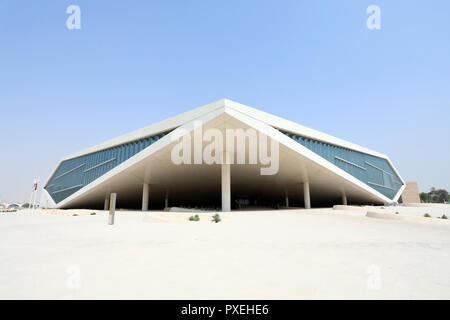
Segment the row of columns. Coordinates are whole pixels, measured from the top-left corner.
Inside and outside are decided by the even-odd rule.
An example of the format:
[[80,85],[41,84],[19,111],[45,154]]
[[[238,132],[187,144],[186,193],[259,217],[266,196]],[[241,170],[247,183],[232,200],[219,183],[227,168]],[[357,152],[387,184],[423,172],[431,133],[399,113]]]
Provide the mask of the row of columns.
[[[221,177],[222,211],[231,211],[231,183],[230,170],[231,172],[230,164],[222,164],[221,171]],[[149,199],[149,184],[144,182],[143,186],[142,201],[142,211],[148,211]],[[165,197],[165,208],[169,207],[168,206],[169,190],[170,189],[166,188]],[[109,206],[109,198],[105,198],[105,211]]]
[[[230,164],[226,165],[222,165],[221,176],[222,209],[222,211],[231,211],[231,189],[230,168]],[[149,184],[145,183],[143,184],[142,203],[142,211],[148,211],[149,201]],[[309,182],[304,182],[303,185],[304,201],[304,205],[305,209],[311,209],[310,195],[310,191]],[[110,197],[106,195],[104,203],[104,210],[109,210],[110,204]],[[287,187],[285,187],[285,206],[289,208],[289,197]],[[165,194],[165,208],[168,208],[169,193],[169,189],[167,187]],[[347,198],[344,193],[342,196],[342,204],[347,206]]]
[[[145,183],[143,184],[142,201],[142,211],[148,211],[149,203],[149,184]],[[109,210],[110,206],[110,196],[106,194],[104,202],[104,210]],[[167,208],[169,203],[168,201],[169,197],[169,190],[170,189],[166,188],[165,197],[165,208]]]
[[[221,197],[222,211],[231,211],[231,177],[230,170],[231,172],[230,164],[225,164],[225,163],[221,165]],[[142,201],[142,211],[148,211],[149,201],[149,184],[144,182],[143,186]],[[310,192],[310,186],[309,182],[303,182],[304,205],[305,209],[311,209]],[[289,207],[289,199],[288,190],[285,186],[285,203],[286,207]],[[169,191],[166,187],[165,198],[165,208],[168,208]],[[108,195],[105,199],[104,210],[109,210],[109,199]],[[344,193],[342,196],[342,204],[347,206],[347,198]]]

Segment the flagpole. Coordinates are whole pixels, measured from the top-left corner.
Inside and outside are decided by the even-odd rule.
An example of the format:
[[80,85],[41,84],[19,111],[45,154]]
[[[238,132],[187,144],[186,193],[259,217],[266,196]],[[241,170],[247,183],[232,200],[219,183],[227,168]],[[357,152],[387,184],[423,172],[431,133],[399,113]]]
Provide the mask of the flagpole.
[[33,196],[34,191],[34,187],[33,190],[32,189],[29,203],[29,207],[27,208],[31,209]]
[[35,176],[33,183],[31,194],[29,205],[30,210],[31,208],[31,214],[33,211],[33,197],[35,193],[36,178]]
[[34,193],[35,191],[35,195],[33,205],[33,212],[34,210],[36,205],[37,195],[37,190],[40,178],[38,177],[36,181],[35,189]]

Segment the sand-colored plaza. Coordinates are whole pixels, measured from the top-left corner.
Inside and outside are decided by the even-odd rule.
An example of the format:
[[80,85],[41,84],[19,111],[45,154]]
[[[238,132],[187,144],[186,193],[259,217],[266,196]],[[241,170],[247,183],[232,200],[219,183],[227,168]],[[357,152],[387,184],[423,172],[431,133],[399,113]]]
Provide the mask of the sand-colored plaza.
[[[116,212],[115,226],[108,225],[107,211],[79,210],[39,210],[34,213],[25,212],[0,214],[0,299],[135,299],[366,299],[450,299],[450,222],[435,217],[445,214],[450,217],[449,205],[422,208],[412,207],[374,208],[370,211],[386,211],[403,219],[379,219],[366,217],[367,208],[312,209],[308,210],[301,209],[220,213],[223,220],[219,223],[210,222],[212,213],[200,213],[200,222],[187,222],[188,213],[123,211]],[[434,218],[419,217],[426,211]]]

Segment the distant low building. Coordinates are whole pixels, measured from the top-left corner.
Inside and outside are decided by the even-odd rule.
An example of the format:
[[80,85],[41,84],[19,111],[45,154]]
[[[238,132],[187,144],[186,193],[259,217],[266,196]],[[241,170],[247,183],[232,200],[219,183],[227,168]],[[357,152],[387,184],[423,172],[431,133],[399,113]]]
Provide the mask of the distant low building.
[[3,210],[17,210],[20,206],[19,204],[15,203],[1,203],[0,205],[0,209]]
[[403,203],[420,203],[420,197],[418,187],[418,183],[416,182],[406,182],[406,185],[404,190],[401,196]]

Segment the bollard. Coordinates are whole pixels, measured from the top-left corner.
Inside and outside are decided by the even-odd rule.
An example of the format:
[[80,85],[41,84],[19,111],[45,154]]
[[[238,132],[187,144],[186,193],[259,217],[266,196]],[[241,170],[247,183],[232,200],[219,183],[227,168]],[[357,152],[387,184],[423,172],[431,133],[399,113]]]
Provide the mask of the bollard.
[[114,218],[116,206],[116,193],[111,193],[110,198],[109,216],[108,224],[110,225],[114,225]]

